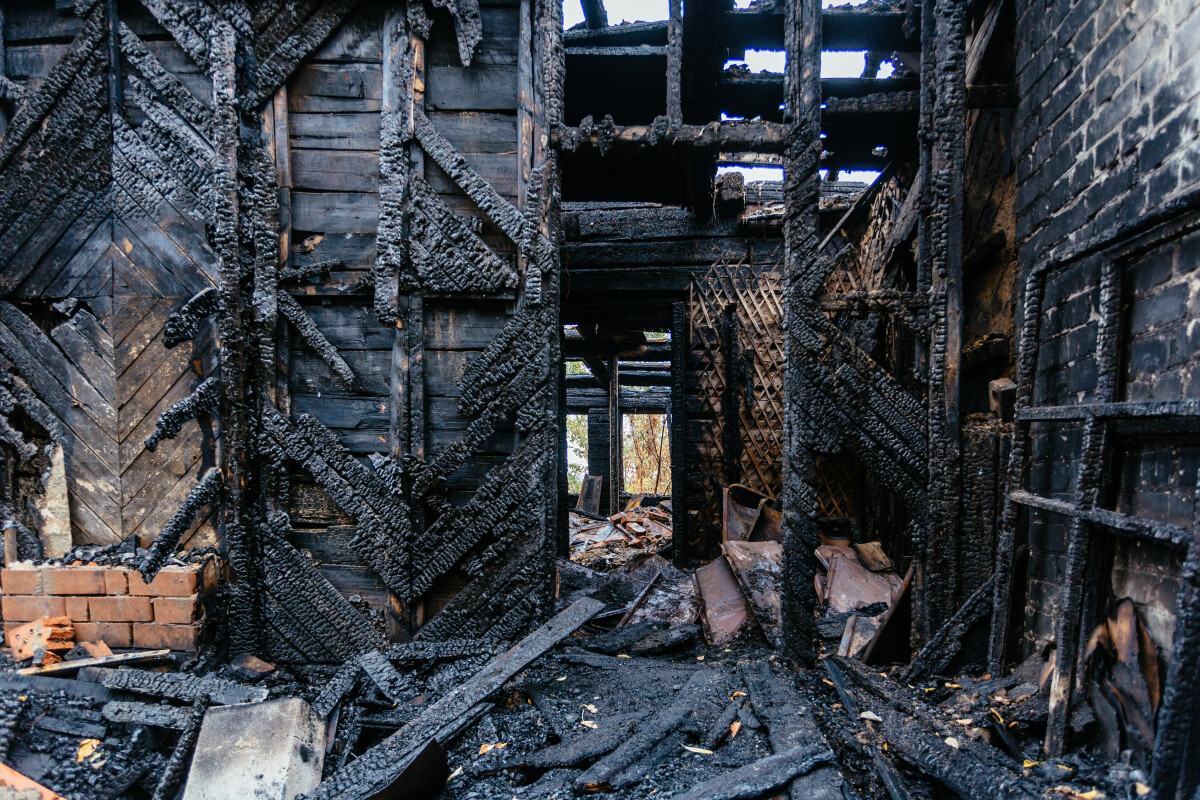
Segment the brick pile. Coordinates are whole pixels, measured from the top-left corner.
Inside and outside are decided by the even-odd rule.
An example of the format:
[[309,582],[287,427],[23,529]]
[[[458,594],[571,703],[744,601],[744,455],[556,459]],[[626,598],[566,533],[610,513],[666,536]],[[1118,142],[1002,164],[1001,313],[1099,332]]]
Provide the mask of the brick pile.
[[133,568],[96,565],[39,565],[32,562],[17,562],[0,571],[0,606],[6,639],[11,630],[24,623],[45,617],[66,616],[72,620],[76,633],[76,641],[103,641],[112,648],[168,649],[183,651],[195,650],[203,620],[203,601],[216,587],[218,572],[216,562],[211,559],[202,563],[164,567],[150,584],[146,584],[139,573]]

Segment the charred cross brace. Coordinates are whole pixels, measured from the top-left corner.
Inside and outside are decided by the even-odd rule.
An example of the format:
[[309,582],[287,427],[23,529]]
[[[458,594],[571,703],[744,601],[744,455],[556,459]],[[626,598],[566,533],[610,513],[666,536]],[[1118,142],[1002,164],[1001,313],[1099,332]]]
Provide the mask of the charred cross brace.
[[344,267],[344,263],[340,260],[329,260],[306,265],[300,267],[284,268],[278,272],[278,283],[282,285],[300,284],[307,281],[316,280],[328,276],[331,270]]
[[219,400],[219,386],[216,377],[210,377],[201,382],[188,397],[173,405],[162,414],[157,421],[155,431],[144,442],[146,448],[153,453],[163,440],[175,438],[187,421],[198,418],[202,415],[211,414],[216,410]]
[[279,292],[277,296],[277,308],[291,324],[304,342],[327,364],[338,381],[349,390],[354,390],[359,383],[352,369],[338,353],[336,349],[321,332],[311,318],[298,303],[287,292]]
[[220,473],[216,468],[209,468],[188,494],[184,502],[172,517],[151,546],[148,553],[138,568],[145,583],[150,583],[158,573],[166,559],[173,553],[201,510],[219,496],[222,483]]

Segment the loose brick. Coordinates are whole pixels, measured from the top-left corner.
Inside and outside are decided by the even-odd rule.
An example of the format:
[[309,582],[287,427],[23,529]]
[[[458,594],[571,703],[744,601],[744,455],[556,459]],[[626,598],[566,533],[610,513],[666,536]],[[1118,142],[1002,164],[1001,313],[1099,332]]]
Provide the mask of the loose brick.
[[47,594],[69,596],[105,595],[106,589],[103,568],[83,566],[79,567],[49,568],[44,569],[43,583]]
[[129,594],[136,596],[157,596],[188,597],[198,592],[200,566],[178,567],[168,566],[163,568],[151,583],[147,585],[139,573],[131,572],[129,576]]
[[85,621],[89,621],[89,598],[85,597],[65,597],[66,616],[70,617],[74,622]]
[[129,587],[128,570],[124,569],[106,569],[104,572],[105,586],[105,594],[110,596],[117,595],[125,595],[129,593]]
[[129,622],[83,622],[74,624],[77,641],[102,641],[110,647],[128,648],[133,646],[132,627]]
[[28,622],[45,617],[66,616],[65,602],[63,597],[39,596],[11,596],[5,595],[0,601],[0,608],[6,621],[15,622]]
[[187,625],[198,620],[199,614],[199,598],[197,594],[187,598],[165,597],[157,597],[152,600],[154,615],[154,621],[158,623]]
[[146,624],[134,623],[132,626],[134,647],[149,649],[169,649],[179,651],[194,651],[197,647],[200,628],[200,622],[189,625],[175,625],[155,623]]
[[90,599],[89,606],[91,620],[99,622],[148,622],[153,620],[153,610],[149,597],[115,596],[111,597],[99,597]]
[[0,570],[0,589],[7,595],[35,595],[42,594],[42,576],[43,570],[30,564],[15,564],[10,567]]

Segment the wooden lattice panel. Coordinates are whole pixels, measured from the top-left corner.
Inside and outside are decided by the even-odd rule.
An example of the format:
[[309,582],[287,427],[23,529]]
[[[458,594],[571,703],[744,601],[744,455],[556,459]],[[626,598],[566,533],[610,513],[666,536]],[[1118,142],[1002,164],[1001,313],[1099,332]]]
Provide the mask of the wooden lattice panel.
[[700,449],[700,470],[704,477],[703,495],[691,503],[707,520],[719,520],[724,465],[725,418],[722,405],[731,369],[722,345],[721,310],[732,305],[736,322],[741,381],[738,388],[740,455],[737,481],[776,498],[780,493],[783,415],[783,345],[781,289],[778,271],[768,268],[718,262],[703,276],[694,280],[691,287],[691,333],[688,371],[697,377],[694,391],[707,417]]

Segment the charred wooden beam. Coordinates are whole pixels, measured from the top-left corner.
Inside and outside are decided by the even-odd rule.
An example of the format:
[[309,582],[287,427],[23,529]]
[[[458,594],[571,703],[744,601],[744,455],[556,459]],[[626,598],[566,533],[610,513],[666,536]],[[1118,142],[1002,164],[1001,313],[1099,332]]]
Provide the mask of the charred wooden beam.
[[163,440],[172,439],[181,431],[184,424],[188,421],[214,412],[219,402],[219,383],[216,378],[210,377],[201,382],[187,397],[173,405],[162,414],[156,422],[155,431],[143,442],[146,449],[153,452]]
[[645,757],[691,716],[697,719],[716,718],[724,701],[725,682],[720,672],[704,669],[695,672],[668,706],[654,713],[639,725],[632,736],[625,740],[617,749],[582,773],[573,783],[577,793],[612,790],[629,785],[641,779],[642,774],[628,775],[631,768]]
[[150,583],[158,573],[164,563],[178,546],[183,536],[190,528],[201,510],[219,497],[222,486],[221,474],[216,467],[208,469],[188,494],[183,503],[154,541],[138,569],[144,582]]
[[513,648],[492,661],[466,683],[461,684],[435,703],[425,708],[417,718],[324,781],[306,796],[309,800],[366,800],[395,780],[405,762],[423,743],[482,702],[511,678],[585,623],[604,607],[600,601],[585,597],[526,637]]
[[582,0],[583,14],[584,12],[586,28],[590,30],[597,30],[602,29],[608,26],[608,17],[603,0]]
[[797,747],[774,755],[768,756],[712,779],[675,796],[681,800],[743,800],[762,796],[825,763],[836,763],[836,758],[829,748],[807,748]]
[[110,669],[88,668],[86,674],[90,677],[100,677],[105,688],[188,703],[200,701],[223,705],[266,701],[269,691],[264,687],[249,687],[213,677],[198,677],[183,673],[155,673],[137,669]]
[[318,328],[311,318],[289,293],[279,292],[277,296],[278,309],[293,327],[303,342],[317,354],[330,368],[335,378],[349,390],[354,390],[357,385],[357,378],[352,369]]
[[729,150],[764,150],[770,152],[783,152],[787,145],[787,130],[781,123],[761,122],[727,121],[710,123],[706,125],[682,125],[673,128],[650,125],[614,126],[610,128],[602,126],[556,127],[551,134],[552,144],[565,151],[574,152],[581,147],[595,147],[605,154],[613,147],[628,150],[664,149],[681,149],[718,152]]
[[172,348],[183,342],[195,338],[202,320],[217,310],[219,302],[219,296],[216,289],[210,287],[201,291],[192,297],[168,317],[164,327],[164,347]]

